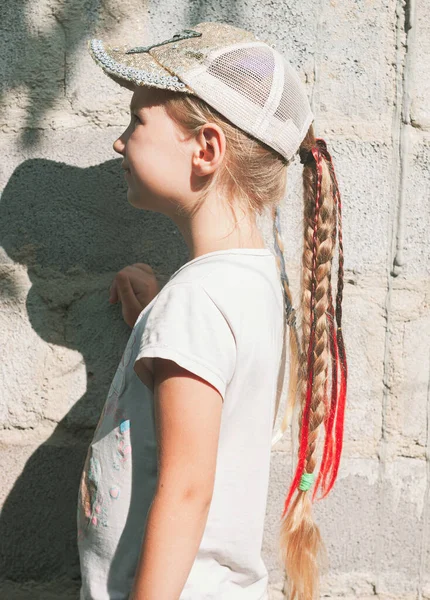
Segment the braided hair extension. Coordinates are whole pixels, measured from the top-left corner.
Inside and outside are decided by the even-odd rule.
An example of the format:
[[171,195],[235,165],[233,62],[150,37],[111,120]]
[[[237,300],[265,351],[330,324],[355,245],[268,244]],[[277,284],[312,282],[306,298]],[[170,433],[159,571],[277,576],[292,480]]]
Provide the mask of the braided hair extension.
[[[343,284],[343,249],[341,229],[341,208],[340,195],[332,160],[323,139],[315,138],[312,125],[300,147],[300,155],[303,166],[304,202],[304,237],[301,306],[302,310],[301,343],[298,347],[299,377],[298,392],[300,400],[298,464],[286,499],[282,516],[280,555],[285,565],[290,587],[290,600],[312,600],[319,592],[318,558],[326,562],[327,554],[319,529],[313,519],[311,509],[319,484],[322,488],[321,499],[327,496],[336,479],[342,447],[343,427],[347,373],[346,357],[341,328],[341,307]],[[316,445],[321,424],[325,430],[324,447],[318,477],[311,500],[306,492],[312,483],[316,466]],[[335,311],[333,305],[331,287],[331,270],[338,229],[339,233],[339,255],[338,286]],[[329,402],[328,372],[331,365],[331,397]],[[340,365],[340,387],[338,390],[338,371]],[[290,506],[293,495],[297,489],[297,494]],[[286,275],[283,279],[288,286]]]
[[[342,222],[341,215],[341,198],[332,160],[324,140],[317,138],[315,143],[320,152],[320,157],[315,157],[315,148],[311,152],[311,160],[314,159],[318,170],[320,166],[318,159],[324,158],[330,174],[332,193],[335,203],[335,209],[332,236],[332,247],[335,247],[337,231],[339,235],[339,250],[338,285],[336,299],[336,315],[333,307],[331,285],[331,267],[328,273],[329,282],[328,291],[328,308],[330,353],[332,358],[332,372],[331,405],[326,404],[327,409],[325,420],[326,428],[325,445],[318,478],[313,493],[312,501],[315,499],[317,489],[322,480],[322,488],[323,492],[319,499],[325,498],[333,487],[337,475],[342,448],[345,401],[346,397],[347,365],[341,325],[342,316],[343,268],[344,259],[343,254]],[[337,385],[338,363],[340,367],[341,380],[339,393]],[[333,428],[336,416],[335,432],[333,437]],[[331,470],[331,476],[327,483],[327,478]],[[330,267],[333,259],[333,254],[330,259]],[[339,223],[337,230],[336,216]],[[337,328],[335,331],[335,316]]]

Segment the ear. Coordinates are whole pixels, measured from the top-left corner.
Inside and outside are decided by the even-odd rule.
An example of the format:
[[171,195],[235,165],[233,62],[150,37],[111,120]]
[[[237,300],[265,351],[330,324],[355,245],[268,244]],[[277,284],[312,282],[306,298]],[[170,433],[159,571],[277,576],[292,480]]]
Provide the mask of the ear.
[[214,172],[219,166],[224,158],[226,146],[226,140],[224,132],[219,126],[214,123],[205,123],[202,127],[196,139],[196,146],[192,156],[192,168],[194,173],[199,176],[205,176]]

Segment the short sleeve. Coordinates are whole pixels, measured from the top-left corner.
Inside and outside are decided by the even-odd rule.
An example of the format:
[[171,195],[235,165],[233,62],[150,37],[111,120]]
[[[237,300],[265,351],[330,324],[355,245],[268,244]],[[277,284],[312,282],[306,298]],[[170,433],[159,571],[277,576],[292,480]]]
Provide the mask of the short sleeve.
[[142,366],[153,375],[153,358],[158,357],[172,360],[182,367],[207,381],[217,389],[224,400],[226,388],[234,374],[236,359],[236,345],[234,336],[227,319],[201,284],[194,282],[182,282],[166,286],[159,294],[148,316],[138,341],[138,348],[134,364],[134,370],[140,377]]

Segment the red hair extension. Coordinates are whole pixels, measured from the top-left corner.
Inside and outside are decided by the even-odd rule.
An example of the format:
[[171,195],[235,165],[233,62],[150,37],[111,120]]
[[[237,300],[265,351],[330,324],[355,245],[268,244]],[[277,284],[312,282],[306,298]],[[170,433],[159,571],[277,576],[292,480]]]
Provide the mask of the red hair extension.
[[[325,441],[322,459],[318,476],[313,490],[312,501],[314,501],[322,477],[322,486],[323,490],[327,490],[327,485],[326,481],[328,473],[327,465],[329,467],[332,463],[333,446],[334,442],[333,433],[333,428],[338,392],[338,349],[334,321],[335,318],[332,298],[331,279],[331,275],[329,272],[328,303],[328,312],[327,314],[329,326],[329,337],[331,361],[332,373],[331,400],[331,405],[326,407],[326,411],[324,420],[325,432]],[[337,227],[337,219],[335,218],[334,230],[332,236],[333,245],[336,241]],[[337,204],[337,196],[333,187],[335,204]],[[334,216],[337,217],[337,210]],[[329,160],[329,165],[333,164]],[[323,495],[318,499],[323,499]],[[327,378],[326,384],[329,382]]]
[[313,238],[313,247],[311,287],[310,319],[311,325],[310,336],[307,360],[307,372],[308,376],[306,398],[302,419],[300,439],[299,456],[295,474],[284,506],[283,517],[287,511],[292,496],[299,482],[301,476],[304,470],[308,443],[309,423],[309,415],[312,396],[313,378],[314,371],[313,366],[313,358],[315,335],[315,321],[314,306],[316,282],[316,237],[320,204],[322,176],[321,148],[316,144],[312,149],[312,153],[314,157],[317,169],[316,202],[315,208]]
[[[327,162],[332,182],[333,193],[339,225],[334,230],[333,239],[335,244],[337,231],[339,235],[339,260],[336,303],[336,311],[334,310],[330,283],[328,294],[329,304],[327,314],[328,319],[332,378],[331,400],[329,405],[327,398],[327,381],[325,387],[324,399],[326,410],[326,414],[324,419],[325,433],[325,440],[322,458],[318,476],[313,492],[312,501],[314,501],[319,486],[321,483],[322,494],[319,499],[326,497],[332,488],[336,479],[342,451],[345,406],[347,381],[347,363],[341,327],[342,312],[341,308],[343,285],[343,250],[341,210],[341,198],[331,156],[323,139],[316,137],[316,142],[311,151],[316,163],[317,175],[315,215],[313,238],[312,284],[311,297],[311,327],[307,361],[307,387],[305,405],[303,411],[300,438],[298,462],[293,480],[284,507],[282,518],[287,510],[293,494],[297,487],[304,470],[308,443],[309,427],[309,417],[312,395],[314,368],[313,358],[315,339],[315,321],[314,306],[316,282],[315,274],[316,270],[316,237],[318,217],[320,206],[322,175],[322,157]],[[340,385],[338,390],[338,369],[340,369]]]
[[329,159],[328,163],[333,185],[335,198],[338,211],[339,255],[338,280],[336,303],[336,311],[337,333],[336,345],[339,351],[340,363],[340,385],[338,407],[336,416],[335,435],[335,441],[336,447],[334,461],[332,464],[332,472],[330,481],[321,499],[325,497],[333,487],[338,471],[342,449],[345,405],[347,385],[347,363],[341,325],[342,315],[342,307],[341,309],[343,286],[343,266],[344,260],[343,255],[343,251],[341,199],[338,185],[331,157],[327,151]]
[[[342,449],[344,417],[346,394],[347,368],[341,329],[341,309],[343,278],[343,250],[341,224],[341,203],[339,190],[331,157],[326,148],[323,151],[324,157],[327,161],[332,181],[335,202],[339,216],[339,255],[338,288],[336,300],[336,320],[338,327],[336,334],[334,324],[334,313],[331,294],[331,288],[329,288],[329,312],[330,348],[332,360],[332,387],[330,411],[324,422],[327,422],[324,450],[318,477],[313,491],[312,502],[314,500],[322,477],[322,488],[323,492],[319,499],[325,498],[333,487],[338,471]],[[340,390],[337,389],[337,374],[340,357]],[[327,484],[327,479],[331,471],[330,480]],[[333,236],[336,238],[336,228]],[[333,437],[333,426],[335,433]]]
[[[334,314],[332,303],[329,316],[330,340],[330,350],[332,358],[332,377],[331,404],[328,410],[324,423],[326,427],[325,442],[323,454],[319,472],[313,492],[312,499],[313,502],[322,477],[322,487],[324,491],[327,487],[326,482],[328,471],[326,465],[332,464],[333,445],[334,441],[332,433],[336,407],[337,396],[338,392],[337,387],[338,355],[338,351],[335,334],[334,321],[333,322]],[[324,498],[324,495],[319,498],[320,499]]]

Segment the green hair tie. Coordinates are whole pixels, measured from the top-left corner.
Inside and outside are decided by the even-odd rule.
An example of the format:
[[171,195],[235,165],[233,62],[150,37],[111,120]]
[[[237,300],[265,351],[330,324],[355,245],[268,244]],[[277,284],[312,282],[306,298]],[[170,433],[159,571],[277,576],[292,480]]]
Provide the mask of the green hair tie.
[[306,491],[310,489],[313,483],[314,479],[314,473],[310,473],[304,472],[301,477],[300,482],[298,488],[303,491]]

